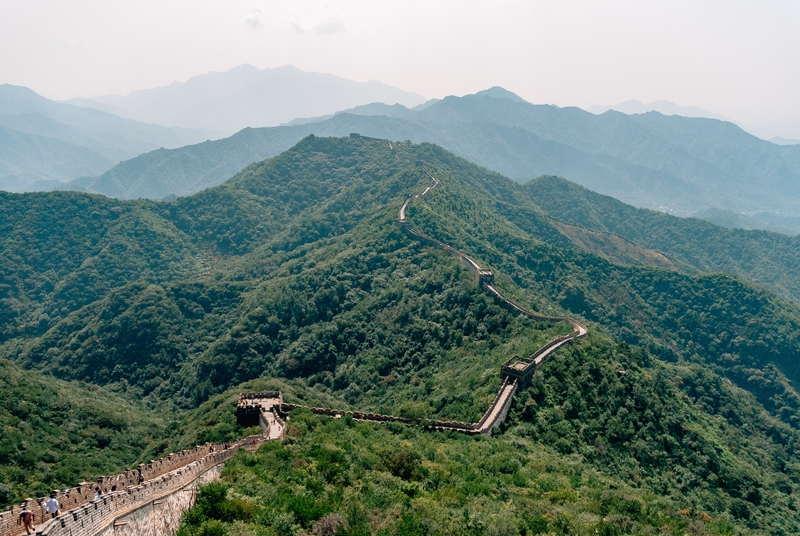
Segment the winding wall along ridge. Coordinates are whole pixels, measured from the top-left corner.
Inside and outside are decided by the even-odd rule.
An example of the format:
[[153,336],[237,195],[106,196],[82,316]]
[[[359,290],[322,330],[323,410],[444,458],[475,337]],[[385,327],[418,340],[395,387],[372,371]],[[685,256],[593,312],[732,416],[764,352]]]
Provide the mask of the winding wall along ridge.
[[[42,506],[45,497],[34,501],[28,507],[35,512],[39,526],[36,535],[51,536],[94,536],[107,530],[116,520],[184,489],[203,475],[228,460],[240,448],[254,448],[267,440],[283,438],[286,428],[283,418],[294,409],[301,408],[336,418],[350,415],[354,419],[375,422],[397,422],[405,424],[421,424],[432,430],[451,430],[469,434],[491,435],[492,430],[505,420],[517,390],[527,384],[538,366],[553,353],[578,338],[585,338],[589,330],[582,324],[571,318],[542,315],[523,307],[506,297],[495,287],[493,273],[482,268],[478,262],[464,253],[413,228],[405,215],[410,201],[424,196],[441,184],[423,165],[418,164],[434,183],[420,193],[406,198],[400,208],[396,224],[411,238],[440,249],[457,258],[473,277],[509,310],[539,320],[569,322],[573,328],[573,333],[552,340],[526,359],[515,355],[501,366],[501,385],[495,398],[479,422],[475,423],[398,417],[365,412],[312,407],[284,403],[281,392],[241,393],[236,411],[240,423],[261,426],[264,435],[245,438],[230,444],[225,448],[221,445],[207,444],[140,465],[137,470],[129,470],[112,477],[100,477],[96,483],[84,482],[74,488],[58,493],[57,497],[64,513],[56,519],[49,519]],[[24,529],[16,524],[20,509],[11,506],[0,513],[0,536],[17,536],[24,533]],[[96,500],[93,493],[98,486],[105,494]],[[146,480],[139,485],[138,476],[140,472]],[[388,142],[393,154],[399,160],[393,146]]]
[[[543,315],[523,307],[505,296],[495,286],[493,273],[483,268],[475,259],[452,247],[413,228],[406,214],[409,204],[415,199],[423,197],[441,184],[421,163],[417,163],[434,183],[418,194],[407,196],[399,210],[397,224],[408,236],[425,244],[436,247],[457,258],[473,277],[509,310],[535,319],[556,322],[563,321],[569,323],[573,329],[572,333],[553,339],[527,358],[515,355],[501,366],[501,385],[493,401],[478,423],[469,423],[441,420],[406,418],[365,412],[313,407],[284,403],[281,396],[280,403],[269,406],[269,410],[285,416],[293,409],[304,408],[317,414],[326,415],[336,418],[349,416],[357,420],[376,422],[393,422],[422,425],[431,430],[452,430],[470,434],[491,435],[493,429],[505,420],[516,392],[528,384],[539,365],[555,352],[578,338],[586,338],[588,329],[574,318]],[[255,424],[255,407],[262,407],[261,395],[273,396],[273,393],[242,393],[236,412],[241,422]],[[400,160],[391,142],[387,142],[396,160]],[[351,134],[353,138],[359,135]]]
[[[462,252],[413,228],[406,215],[406,209],[412,200],[423,196],[441,184],[423,165],[418,164],[434,183],[417,196],[407,197],[400,209],[398,216],[398,226],[411,237],[438,248],[458,258],[480,285],[484,287],[501,301],[507,309],[527,316],[533,319],[552,321],[566,321],[573,327],[572,333],[552,340],[526,359],[516,355],[502,365],[501,370],[502,383],[494,401],[481,420],[473,425],[475,431],[483,435],[490,435],[492,430],[505,419],[513,397],[517,390],[527,384],[538,366],[554,352],[578,338],[586,338],[589,329],[573,318],[542,315],[519,305],[502,294],[494,285],[494,274],[489,270],[483,269],[476,260]],[[394,152],[394,148],[389,141],[389,148]]]

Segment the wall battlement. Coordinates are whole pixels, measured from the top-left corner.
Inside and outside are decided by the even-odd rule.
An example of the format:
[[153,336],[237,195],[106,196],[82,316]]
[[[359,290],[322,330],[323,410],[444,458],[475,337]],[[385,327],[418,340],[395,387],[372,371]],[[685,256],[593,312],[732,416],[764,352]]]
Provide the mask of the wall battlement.
[[[101,477],[94,483],[85,483],[57,494],[57,498],[62,506],[62,515],[54,519],[47,515],[42,506],[45,498],[38,499],[29,508],[36,513],[37,521],[36,536],[94,536],[110,525],[116,519],[148,504],[174,493],[188,485],[210,469],[228,460],[241,448],[254,448],[267,439],[265,436],[251,436],[229,444],[208,444],[141,465],[135,470],[129,470],[112,477]],[[13,507],[0,513],[0,536],[16,536],[25,533],[24,529],[16,524],[21,508]],[[105,491],[101,497],[95,499],[95,487]],[[144,474],[145,482],[138,483],[139,469]]]

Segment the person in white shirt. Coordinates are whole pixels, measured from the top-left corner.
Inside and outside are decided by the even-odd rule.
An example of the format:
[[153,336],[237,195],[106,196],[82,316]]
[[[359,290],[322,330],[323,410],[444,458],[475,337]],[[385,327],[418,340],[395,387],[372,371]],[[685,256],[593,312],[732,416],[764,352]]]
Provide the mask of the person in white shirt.
[[55,493],[51,493],[50,498],[46,501],[45,506],[46,512],[51,515],[52,519],[58,516],[60,507],[58,500],[55,497]]

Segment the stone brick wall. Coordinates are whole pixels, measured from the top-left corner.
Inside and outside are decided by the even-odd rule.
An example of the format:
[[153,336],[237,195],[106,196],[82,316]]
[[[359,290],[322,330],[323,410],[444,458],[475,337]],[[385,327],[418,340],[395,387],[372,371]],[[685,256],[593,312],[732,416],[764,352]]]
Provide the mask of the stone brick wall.
[[[203,474],[227,460],[240,448],[252,448],[264,441],[264,436],[253,436],[235,442],[226,450],[222,444],[207,444],[140,465],[138,470],[128,470],[112,477],[101,477],[95,483],[82,483],[74,488],[65,490],[57,495],[62,508],[62,515],[52,521],[42,507],[43,498],[36,500],[36,504],[28,507],[37,515],[37,535],[60,536],[94,536],[114,520],[153,501],[174,493],[190,484]],[[15,506],[0,513],[0,536],[17,536],[24,533],[24,529],[16,524],[21,508]],[[103,490],[104,496],[94,499],[96,487]],[[146,481],[141,485],[137,484],[140,469]]]
[[[48,522],[37,530],[37,536],[94,536],[106,530],[116,522],[146,506],[154,507],[161,504],[171,495],[185,493],[184,489],[189,487],[203,475],[228,460],[240,448],[256,446],[264,441],[262,436],[253,436],[233,443],[230,448],[216,447],[198,459],[183,466],[137,486],[131,486],[124,491],[114,492],[71,510]],[[184,505],[193,502],[194,498],[190,496],[189,503],[179,497],[174,498],[169,504]],[[170,515],[172,520],[186,509],[182,506]]]
[[143,506],[126,515],[117,518],[96,536],[168,536],[176,533],[180,525],[181,520],[186,511],[194,505],[197,495],[197,490],[199,486],[217,479],[221,471],[221,465],[215,465],[186,486],[160,499],[156,499],[148,502]]

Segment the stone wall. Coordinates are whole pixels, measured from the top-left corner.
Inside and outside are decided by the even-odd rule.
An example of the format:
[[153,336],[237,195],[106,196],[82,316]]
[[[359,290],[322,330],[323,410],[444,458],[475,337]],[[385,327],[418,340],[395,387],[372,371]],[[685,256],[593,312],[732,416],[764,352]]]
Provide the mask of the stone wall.
[[[171,453],[167,456],[158,460],[152,460],[146,464],[140,464],[137,469],[127,470],[122,473],[112,476],[100,476],[96,482],[83,482],[73,488],[67,489],[59,492],[55,495],[64,513],[94,503],[95,489],[99,488],[107,496],[138,486],[138,478],[140,471],[146,481],[153,481],[164,475],[203,459],[210,453],[212,449],[219,450],[221,445],[206,444],[176,453]],[[21,508],[16,505],[0,512],[0,536],[16,536],[24,534],[24,529],[16,524]],[[48,517],[42,505],[47,498],[42,497],[35,500],[27,506],[36,514],[37,523],[42,524]],[[96,505],[92,507],[97,509]]]
[[474,425],[475,429],[482,435],[490,436],[493,429],[504,422],[511,404],[513,397],[517,390],[518,383],[514,379],[508,378],[504,378],[496,396],[492,403],[480,421]]
[[169,536],[175,534],[179,528],[182,517],[195,503],[199,486],[217,479],[221,471],[221,465],[215,465],[188,485],[162,498],[151,501],[129,514],[117,518],[104,530],[97,534],[97,536]]
[[[208,444],[162,458],[112,477],[101,477],[94,483],[84,483],[59,493],[57,497],[65,513],[55,520],[48,520],[42,505],[45,498],[40,498],[28,506],[36,513],[41,528],[36,535],[59,536],[163,536],[176,532],[183,514],[194,502],[198,485],[219,475],[219,466],[239,448],[255,447],[266,439],[283,437],[286,427],[280,415],[297,408],[306,408],[313,412],[337,418],[347,415],[359,420],[423,425],[432,430],[456,430],[464,433],[490,435],[493,429],[505,420],[517,389],[523,387],[540,363],[551,353],[574,339],[587,336],[587,328],[574,319],[541,315],[520,306],[506,297],[494,287],[494,275],[465,254],[412,228],[404,213],[412,199],[410,195],[400,208],[398,224],[410,237],[455,256],[479,284],[496,296],[510,310],[537,319],[569,322],[573,327],[572,334],[555,339],[527,358],[515,356],[501,366],[502,384],[492,404],[478,423],[406,418],[363,412],[301,406],[283,403],[281,392],[243,393],[237,405],[237,417],[242,424],[260,426],[264,435],[238,441],[230,448]],[[25,532],[15,524],[21,508],[13,507],[0,512],[0,536],[17,536]],[[416,197],[422,197],[441,183],[423,167],[434,183]],[[95,488],[103,489],[103,497],[94,500]],[[145,482],[138,486],[139,475],[143,475]]]
[[[50,519],[39,505],[34,506],[37,516],[37,535],[48,536],[94,536],[104,530],[116,520],[156,501],[161,501],[195,482],[200,477],[232,457],[239,448],[255,448],[266,439],[262,436],[252,436],[230,444],[230,448],[220,445],[209,444],[163,458],[141,466],[144,475],[153,477],[139,485],[135,483],[136,476],[132,477],[129,470],[112,478],[102,477],[92,484],[85,483],[62,494],[62,515],[55,519]],[[20,509],[16,507],[3,512],[0,536],[11,536],[25,533],[23,529],[15,524]],[[94,487],[106,488],[105,494],[98,498],[94,498]],[[176,465],[179,459],[184,465],[168,470]]]

